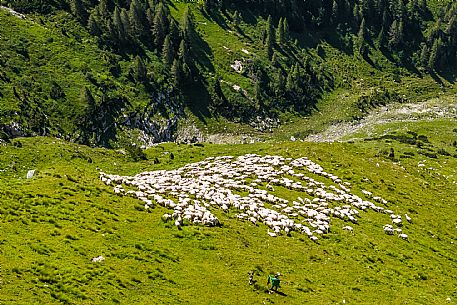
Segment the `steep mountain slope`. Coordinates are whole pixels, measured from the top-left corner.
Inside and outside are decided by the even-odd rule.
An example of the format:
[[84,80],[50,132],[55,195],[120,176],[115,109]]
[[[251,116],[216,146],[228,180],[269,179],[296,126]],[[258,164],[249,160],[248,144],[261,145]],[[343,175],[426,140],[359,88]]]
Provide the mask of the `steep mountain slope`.
[[[12,15],[4,9],[0,10],[2,57],[0,68],[2,125],[3,137],[38,134],[55,135],[87,144],[107,146],[124,146],[131,142],[147,143],[172,140],[189,141],[201,140],[213,133],[229,133],[248,134],[255,137],[277,131],[276,126],[298,121],[284,130],[294,130],[295,137],[303,137],[335,122],[360,119],[368,108],[391,102],[414,102],[436,96],[440,90],[453,90],[455,72],[452,68],[455,58],[455,6],[451,2],[413,1],[407,4],[393,1],[318,1],[312,6],[291,10],[297,1],[273,2],[276,8],[245,1],[229,3],[206,1],[199,3],[140,1],[53,1],[44,5],[39,1],[3,1],[26,15],[26,20]],[[327,112],[325,120],[315,119],[319,123],[303,128],[303,116],[315,117]],[[381,23],[375,21],[385,14]]]
[[[454,304],[457,262],[456,245],[457,141],[455,66],[457,5],[451,1],[332,0],[214,1],[76,0],[2,0],[0,16],[0,304],[371,304]],[[184,177],[184,171],[167,172],[212,157],[254,155],[279,155],[290,160],[306,157],[346,183],[303,169],[281,169],[284,185],[266,183],[246,170],[245,187],[232,192],[250,199],[266,192],[289,201],[287,207],[264,202],[265,207],[285,214],[301,200],[309,201],[310,214],[287,215],[319,236],[316,243],[297,229],[271,236],[274,229],[262,219],[241,221],[241,210],[229,201],[228,206],[208,205],[207,209],[221,221],[218,226],[191,225],[188,220],[166,220],[163,214],[176,212],[136,192],[121,196],[113,188],[100,180],[100,173],[129,176],[152,171],[165,182]],[[343,207],[338,198],[327,203],[333,209],[329,232],[316,232],[310,221],[316,211],[323,211],[322,190],[335,193],[345,191],[401,216],[403,221],[392,236],[384,233],[384,225],[393,223],[388,213],[357,209],[357,218],[335,217]],[[267,274],[282,272],[281,293],[268,293]],[[290,180],[298,181],[297,171],[314,179],[301,180],[307,191],[291,190]],[[181,144],[209,139],[215,142],[259,142],[263,143],[219,145],[205,143]],[[212,187],[223,190],[220,172],[199,177],[204,180],[219,179]],[[167,199],[178,200],[173,188],[161,194]],[[345,141],[325,144],[294,140]],[[254,285],[247,284],[249,271],[254,271]],[[214,164],[198,163],[209,171],[216,170]],[[399,238],[399,230],[408,235],[406,239]],[[136,187],[123,185],[127,190],[138,191]],[[254,196],[249,188],[262,190]],[[241,171],[239,162],[231,166]],[[349,224],[353,231],[342,229]]]

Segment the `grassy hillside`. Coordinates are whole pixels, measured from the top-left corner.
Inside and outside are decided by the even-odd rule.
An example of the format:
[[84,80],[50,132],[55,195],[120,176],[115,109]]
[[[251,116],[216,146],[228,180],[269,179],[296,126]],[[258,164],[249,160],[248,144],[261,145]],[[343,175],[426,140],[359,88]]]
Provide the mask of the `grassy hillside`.
[[[1,241],[0,302],[5,304],[62,303],[72,304],[149,303],[172,304],[304,304],[339,304],[343,302],[358,304],[436,304],[453,303],[457,297],[455,290],[457,261],[455,245],[455,216],[457,181],[456,121],[413,124],[396,132],[384,132],[363,142],[322,144],[284,142],[249,145],[189,145],[163,144],[146,150],[148,160],[135,162],[125,152],[79,146],[52,138],[20,138],[0,147]],[[180,230],[161,220],[161,215],[169,211],[159,206],[146,211],[140,201],[127,197],[120,197],[98,179],[98,169],[108,173],[131,175],[147,170],[172,169],[212,156],[241,155],[248,153],[279,155],[295,158],[305,156],[352,184],[353,193],[365,189],[388,200],[388,207],[398,214],[408,213],[414,221],[402,227],[409,236],[409,242],[381,232],[387,216],[369,211],[363,213],[352,234],[341,229],[346,223],[338,219],[332,220],[332,231],[316,244],[298,233],[271,238],[266,233],[266,227],[236,220],[235,214],[213,210],[223,224],[219,227],[185,226]],[[269,294],[265,291],[267,274],[280,271],[283,275],[282,294]],[[247,272],[254,269],[257,283],[250,287]],[[100,255],[105,257],[105,262],[95,263],[90,260]],[[33,178],[25,179],[29,169],[37,170]],[[282,193],[293,199],[295,194]]]
[[[457,299],[456,199],[457,187],[457,142],[455,62],[456,5],[451,1],[428,0],[426,8],[402,7],[399,0],[390,9],[403,17],[386,15],[387,36],[383,45],[378,24],[366,18],[367,28],[361,27],[366,16],[373,13],[358,1],[345,1],[356,8],[346,20],[334,21],[334,1],[316,0],[305,14],[295,14],[298,10],[283,11],[285,3],[302,3],[294,0],[286,1],[273,11],[268,6],[282,1],[201,1],[197,3],[149,1],[41,1],[3,0],[0,5],[9,5],[27,15],[21,17],[0,6],[0,304],[454,304]],[[297,232],[270,238],[266,225],[237,220],[237,210],[224,211],[210,207],[222,224],[214,227],[184,225],[180,230],[161,216],[172,211],[158,205],[146,210],[142,201],[129,196],[119,196],[99,179],[100,172],[131,176],[146,171],[171,170],[215,156],[254,154],[294,158],[307,157],[350,184],[352,193],[363,197],[362,189],[388,200],[384,207],[413,219],[402,226],[409,240],[383,234],[383,225],[390,222],[388,215],[361,210],[357,225],[332,217],[331,231],[316,242]],[[405,38],[404,45],[391,41],[402,20],[409,31],[419,25],[419,32]],[[268,293],[267,275],[277,272],[282,273],[281,293]],[[276,186],[272,192],[291,201],[312,196]],[[144,21],[150,25],[145,31],[135,32],[141,23],[128,23],[141,15],[134,4],[128,7],[127,2],[144,4]],[[276,34],[288,15],[290,26],[282,42],[277,42]],[[291,137],[321,141],[341,140],[346,142],[315,143],[291,141]],[[251,144],[208,144],[205,140],[215,142],[258,142]],[[254,271],[255,285],[248,285],[249,271]],[[82,3],[87,13],[75,9],[74,3]],[[158,36],[158,24],[168,29]],[[328,183],[328,179],[313,175],[317,181]],[[350,223],[353,233],[342,229]],[[92,261],[102,255],[104,262]],[[153,142],[176,141],[157,145]],[[128,28],[128,36],[120,35]]]
[[[177,35],[168,34],[173,39],[175,56],[181,61],[178,41],[188,39],[190,76],[184,77],[178,85],[173,67],[165,63],[162,47],[147,41],[133,41],[123,49],[113,42],[109,32],[93,36],[85,23],[80,23],[68,11],[67,4],[42,8],[38,2],[7,1],[4,3],[31,13],[24,20],[0,8],[0,42],[2,46],[0,62],[0,127],[10,136],[21,135],[53,135],[92,145],[113,146],[124,146],[126,142],[158,142],[166,140],[204,138],[211,134],[225,133],[258,136],[275,134],[279,125],[287,125],[279,134],[282,138],[285,130],[293,130],[284,136],[302,138],[337,122],[357,120],[365,115],[367,109],[391,102],[417,102],[437,96],[442,90],[451,95],[455,88],[455,71],[451,68],[442,69],[426,68],[419,63],[420,50],[410,46],[401,52],[397,50],[390,51],[378,44],[375,26],[368,27],[367,53],[359,54],[357,50],[357,25],[350,25],[351,29],[343,30],[326,25],[315,29],[310,26],[301,32],[291,28],[285,41],[279,44],[273,36],[272,57],[266,54],[265,33],[268,22],[267,14],[251,9],[239,10],[237,6],[227,9],[208,11],[201,4],[179,2],[167,3],[168,22],[176,26]],[[450,2],[428,1],[429,11],[421,17],[424,38],[429,45],[438,36],[447,37],[452,13]],[[191,16],[192,32],[187,39],[184,28],[186,16]],[[95,109],[92,109],[84,92],[85,87],[94,98]],[[139,80],[138,67],[140,59],[145,68],[144,80]],[[92,2],[84,1],[88,14],[97,11]],[[277,18],[272,21],[274,36],[278,29]],[[243,71],[236,72],[232,67],[238,61]],[[106,23],[114,22],[109,12]],[[386,92],[382,96],[377,91]],[[368,100],[371,106],[364,105]]]

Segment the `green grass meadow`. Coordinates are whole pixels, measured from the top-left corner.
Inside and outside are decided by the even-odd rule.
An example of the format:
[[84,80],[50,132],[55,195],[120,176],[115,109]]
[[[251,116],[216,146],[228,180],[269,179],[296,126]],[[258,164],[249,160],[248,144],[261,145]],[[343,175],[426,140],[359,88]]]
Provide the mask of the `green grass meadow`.
[[[352,143],[326,143],[322,144],[293,142],[228,145],[201,144],[197,145],[162,144],[146,150],[148,160],[135,162],[123,151],[89,148],[51,138],[21,138],[0,147],[0,304],[330,304],[453,304],[457,298],[456,204],[457,180],[456,121],[444,121],[439,124],[410,125],[408,130]],[[266,234],[267,226],[238,221],[233,210],[226,215],[219,211],[214,211],[223,224],[219,227],[185,226],[181,230],[161,220],[161,215],[169,210],[158,206],[146,212],[139,200],[116,195],[98,179],[99,169],[109,173],[132,175],[146,170],[173,169],[211,156],[226,155],[241,155],[247,153],[276,154],[292,158],[306,156],[351,184],[352,192],[358,194],[365,189],[388,200],[388,207],[398,214],[408,213],[414,222],[404,224],[403,231],[409,235],[409,241],[383,234],[382,226],[389,222],[387,215],[364,211],[352,234],[341,229],[346,223],[337,219],[332,220],[330,233],[315,243],[299,233],[273,238]],[[283,273],[281,294],[267,293],[266,276],[274,271]],[[278,187],[276,192],[285,198],[294,199],[298,194]],[[248,273],[255,270],[255,285],[248,285]],[[34,178],[25,179],[29,169],[37,169]],[[92,257],[105,256],[105,262],[92,263]],[[396,156],[388,156],[391,147]]]

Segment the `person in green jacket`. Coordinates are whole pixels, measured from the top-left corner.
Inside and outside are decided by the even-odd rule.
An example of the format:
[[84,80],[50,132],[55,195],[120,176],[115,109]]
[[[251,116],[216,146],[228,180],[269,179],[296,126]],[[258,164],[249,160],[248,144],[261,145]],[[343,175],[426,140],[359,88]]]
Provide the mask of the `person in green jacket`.
[[266,284],[270,284],[271,282],[271,290],[276,291],[277,291],[278,288],[280,288],[280,280],[279,278],[280,274],[279,272],[274,275],[269,275],[268,278],[268,283]]

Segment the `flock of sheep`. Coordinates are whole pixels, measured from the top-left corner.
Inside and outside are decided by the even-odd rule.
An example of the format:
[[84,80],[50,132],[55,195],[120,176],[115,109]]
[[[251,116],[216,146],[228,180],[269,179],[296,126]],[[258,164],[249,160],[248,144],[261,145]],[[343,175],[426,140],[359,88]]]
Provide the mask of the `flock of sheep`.
[[[295,159],[278,156],[248,154],[240,157],[225,156],[208,158],[200,162],[189,164],[176,170],[161,170],[141,173],[134,176],[111,175],[101,172],[99,177],[106,185],[113,185],[115,194],[133,196],[143,201],[146,210],[155,204],[174,210],[162,216],[165,221],[172,221],[178,227],[188,224],[215,226],[219,224],[219,219],[211,212],[216,208],[228,213],[235,212],[238,219],[251,222],[256,225],[261,222],[268,227],[267,234],[273,237],[294,231],[306,234],[311,240],[316,241],[331,230],[332,218],[338,218],[352,225],[358,223],[363,211],[370,210],[388,215],[392,223],[384,225],[384,232],[407,240],[408,236],[402,232],[403,217],[386,208],[388,201],[365,190],[361,191],[366,200],[352,193],[350,183],[344,182],[338,177],[325,171],[322,167],[305,157]],[[347,225],[343,229],[352,232],[354,227]],[[277,194],[285,194],[293,200],[282,198]],[[406,221],[411,222],[411,218],[405,214]]]

